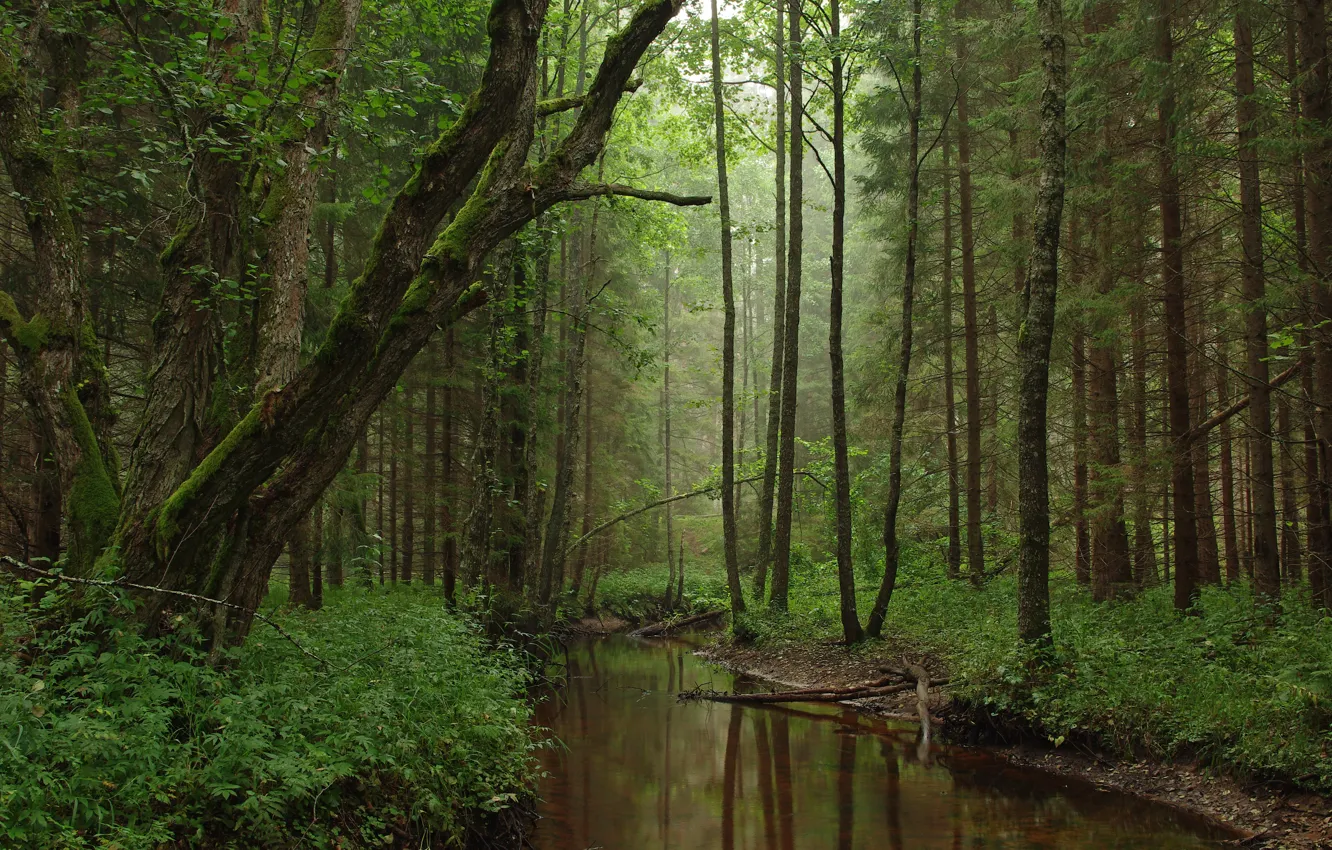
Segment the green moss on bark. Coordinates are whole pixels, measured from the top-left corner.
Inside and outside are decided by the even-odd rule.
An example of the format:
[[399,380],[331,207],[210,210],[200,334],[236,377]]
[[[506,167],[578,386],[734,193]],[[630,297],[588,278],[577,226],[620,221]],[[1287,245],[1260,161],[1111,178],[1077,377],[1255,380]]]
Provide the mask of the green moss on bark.
[[179,524],[180,517],[208,483],[228,457],[246,440],[261,428],[261,405],[256,404],[244,418],[234,426],[220,444],[211,451],[157,511],[155,521],[155,540],[158,557],[166,559],[178,541],[181,531]]
[[87,574],[114,531],[118,522],[121,504],[118,490],[103,458],[96,436],[84,407],[73,388],[66,388],[62,398],[81,456],[76,464],[67,500],[68,515],[73,538],[69,553],[71,571],[80,575]]

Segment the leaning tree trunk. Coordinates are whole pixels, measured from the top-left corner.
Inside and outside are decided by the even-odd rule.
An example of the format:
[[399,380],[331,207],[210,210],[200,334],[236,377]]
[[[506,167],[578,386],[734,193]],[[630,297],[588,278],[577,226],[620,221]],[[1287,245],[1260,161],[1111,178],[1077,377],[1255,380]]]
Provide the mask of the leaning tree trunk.
[[1066,140],[1065,121],[1065,51],[1063,35],[1062,0],[1037,0],[1045,86],[1041,98],[1040,179],[1034,216],[1035,233],[1018,341],[1019,375],[1018,446],[1019,494],[1018,617],[1019,635],[1026,643],[1044,646],[1051,644],[1049,600],[1049,515],[1046,414],[1050,347],[1053,335],[1058,278],[1058,252],[1064,201]]

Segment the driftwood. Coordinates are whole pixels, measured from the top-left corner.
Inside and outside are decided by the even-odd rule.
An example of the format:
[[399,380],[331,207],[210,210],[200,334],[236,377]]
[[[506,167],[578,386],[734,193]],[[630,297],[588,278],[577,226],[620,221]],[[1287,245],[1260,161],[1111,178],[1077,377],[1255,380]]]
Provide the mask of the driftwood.
[[628,633],[632,637],[654,637],[663,636],[686,627],[713,620],[727,613],[727,609],[718,609],[711,611],[691,616],[675,621],[663,621],[646,626]]
[[[901,681],[902,676],[895,676],[856,685],[837,687],[821,687],[758,693],[743,693],[723,692],[698,688],[678,695],[681,700],[703,700],[732,703],[759,704],[798,702],[832,703],[885,696],[915,689],[919,692],[919,680]],[[936,685],[947,684],[948,679],[932,683]],[[923,681],[929,686],[929,680],[927,675]]]
[[909,675],[914,679],[917,696],[917,710],[921,726],[922,740],[923,746],[928,746],[931,736],[931,721],[928,708],[928,691],[931,683],[928,672],[921,665],[910,664],[906,668]]

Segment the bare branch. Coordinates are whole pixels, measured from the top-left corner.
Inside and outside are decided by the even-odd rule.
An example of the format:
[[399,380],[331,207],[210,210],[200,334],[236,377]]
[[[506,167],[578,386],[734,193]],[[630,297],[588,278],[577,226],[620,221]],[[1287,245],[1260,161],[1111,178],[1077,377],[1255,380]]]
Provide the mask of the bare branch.
[[580,182],[572,185],[561,194],[561,200],[566,201],[584,200],[595,197],[631,197],[651,201],[661,202],[679,206],[701,206],[710,204],[712,200],[711,196],[682,196],[671,193],[637,188],[621,184],[597,184]]

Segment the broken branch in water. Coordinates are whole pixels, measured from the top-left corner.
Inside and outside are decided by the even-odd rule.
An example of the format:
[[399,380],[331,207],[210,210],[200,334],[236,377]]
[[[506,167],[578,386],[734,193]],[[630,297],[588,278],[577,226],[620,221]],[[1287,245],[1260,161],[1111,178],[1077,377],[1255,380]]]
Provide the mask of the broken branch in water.
[[640,628],[629,633],[630,637],[656,637],[666,635],[683,628],[718,618],[728,613],[726,609],[718,609],[675,620],[663,621]]

